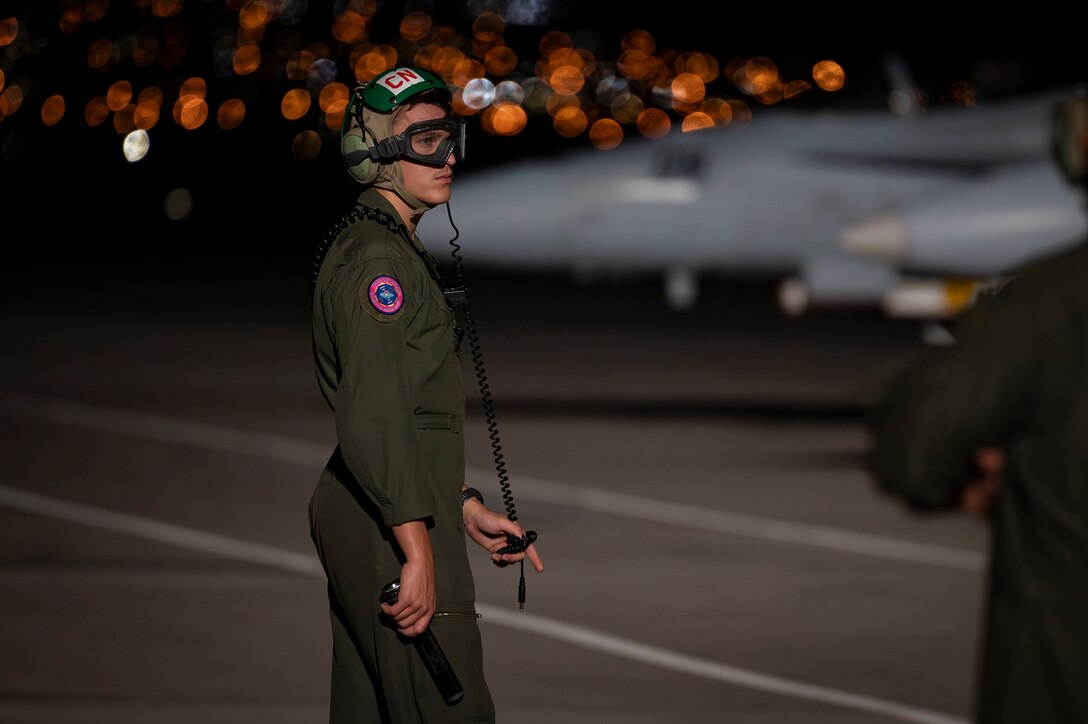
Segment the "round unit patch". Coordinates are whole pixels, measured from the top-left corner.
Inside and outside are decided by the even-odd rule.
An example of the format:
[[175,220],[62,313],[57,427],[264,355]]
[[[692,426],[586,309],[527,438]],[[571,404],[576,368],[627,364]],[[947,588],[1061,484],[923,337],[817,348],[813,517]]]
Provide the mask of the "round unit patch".
[[401,286],[395,278],[388,276],[381,276],[374,279],[369,285],[369,299],[374,308],[383,314],[390,315],[396,313],[401,307],[403,303],[403,294]]

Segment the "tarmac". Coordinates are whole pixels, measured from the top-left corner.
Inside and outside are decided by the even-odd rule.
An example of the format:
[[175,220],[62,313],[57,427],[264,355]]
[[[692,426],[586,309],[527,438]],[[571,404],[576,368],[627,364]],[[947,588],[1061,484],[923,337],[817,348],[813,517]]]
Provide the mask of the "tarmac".
[[[526,569],[525,611],[517,606],[518,570],[494,568],[481,550],[473,556],[487,674],[501,723],[566,724],[697,722],[881,724],[891,722],[965,723],[970,718],[989,534],[983,522],[959,513],[918,516],[878,491],[866,471],[865,410],[898,368],[923,349],[916,324],[859,311],[825,312],[790,320],[778,313],[769,283],[734,279],[706,280],[694,310],[670,310],[655,280],[612,280],[585,287],[563,276],[485,272],[470,278],[470,294],[502,452],[519,521],[537,531],[545,572]],[[11,724],[312,723],[327,721],[331,643],[324,579],[309,537],[306,507],[320,468],[335,444],[331,417],[317,388],[310,355],[308,259],[209,268],[161,265],[149,258],[120,264],[37,266],[12,275],[4,284],[0,464],[0,720]],[[466,351],[468,479],[496,510],[503,504],[490,436]]]

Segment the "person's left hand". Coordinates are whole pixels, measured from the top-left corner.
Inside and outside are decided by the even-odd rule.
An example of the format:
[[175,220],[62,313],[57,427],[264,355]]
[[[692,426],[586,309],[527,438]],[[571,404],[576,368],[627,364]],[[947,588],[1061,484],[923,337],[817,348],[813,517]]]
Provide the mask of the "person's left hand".
[[527,557],[537,572],[542,572],[544,567],[534,544],[530,544],[524,552],[500,554],[498,550],[507,545],[507,533],[519,538],[525,535],[524,529],[516,522],[491,510],[475,499],[470,499],[463,504],[463,518],[466,532],[472,540],[491,553],[492,562],[501,567],[520,561]]
[[961,509],[983,518],[988,518],[992,510],[994,498],[1000,493],[1002,475],[1005,464],[1004,452],[999,448],[979,448],[974,455],[973,464],[977,476],[964,488],[961,498]]

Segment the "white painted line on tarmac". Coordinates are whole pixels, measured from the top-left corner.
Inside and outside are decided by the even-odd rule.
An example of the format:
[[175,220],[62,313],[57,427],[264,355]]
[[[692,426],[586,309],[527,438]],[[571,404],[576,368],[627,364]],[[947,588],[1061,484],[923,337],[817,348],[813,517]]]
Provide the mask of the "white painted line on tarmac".
[[[828,527],[724,511],[599,489],[524,477],[513,477],[519,498],[550,504],[563,505],[640,520],[830,549],[850,553],[976,572],[985,571],[986,556],[964,550],[859,533]],[[481,471],[470,471],[470,476],[495,474]]]
[[495,623],[563,641],[575,645],[628,659],[738,686],[885,715],[905,721],[929,724],[967,724],[964,720],[942,713],[908,706],[894,702],[764,674],[639,643],[594,630],[530,614],[489,608],[481,621]]
[[[842,552],[979,573],[986,569],[986,555],[970,551],[848,531],[835,528],[731,512],[528,477],[511,476],[518,498],[644,521],[834,550]],[[48,398],[10,397],[3,399],[6,411],[51,422],[142,437],[174,444],[184,444],[236,454],[248,454],[301,465],[323,467],[332,450],[332,445],[321,445],[284,436],[189,421],[152,414],[124,411]],[[477,480],[495,476],[495,472],[469,468],[465,477]]]
[[130,535],[216,556],[274,567],[306,575],[325,575],[320,562],[315,556],[296,553],[265,545],[246,542],[156,520],[27,492],[0,484],[0,505],[51,518]]
[[125,434],[172,444],[184,444],[228,453],[247,454],[302,465],[322,467],[334,448],[330,445],[320,445],[284,436],[184,420],[148,413],[133,412],[43,397],[17,396],[6,396],[3,401],[4,409],[10,413],[46,420],[52,423],[81,427],[98,431]]
[[[479,602],[477,608],[484,622],[521,630],[630,660],[732,685],[884,715],[904,721],[925,724],[968,724],[963,720],[941,713],[867,696],[773,676],[640,643],[591,629],[523,612],[515,612]],[[136,536],[211,555],[263,565],[305,575],[323,577],[324,573],[318,558],[268,546],[238,540],[152,519],[31,493],[0,484],[0,505],[46,517]]]

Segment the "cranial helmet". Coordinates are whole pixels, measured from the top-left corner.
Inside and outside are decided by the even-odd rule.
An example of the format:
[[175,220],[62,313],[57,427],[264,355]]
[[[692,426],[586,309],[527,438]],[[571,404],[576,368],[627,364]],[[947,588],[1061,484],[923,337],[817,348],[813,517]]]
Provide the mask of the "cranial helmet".
[[[441,167],[452,152],[459,161],[464,151],[464,121],[447,118],[413,124],[401,134],[393,135],[394,121],[400,110],[410,102],[432,102],[449,108],[453,97],[441,78],[432,72],[417,67],[399,66],[384,73],[355,89],[349,101],[341,127],[341,150],[346,171],[360,183],[389,187],[401,186],[399,170],[393,162],[400,158]],[[401,188],[394,188],[402,197]]]
[[1088,89],[1080,86],[1072,96],[1058,105],[1053,116],[1052,139],[1052,147],[1055,158],[1061,170],[1069,182],[1080,186],[1088,185]]

